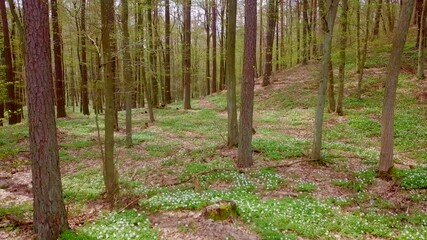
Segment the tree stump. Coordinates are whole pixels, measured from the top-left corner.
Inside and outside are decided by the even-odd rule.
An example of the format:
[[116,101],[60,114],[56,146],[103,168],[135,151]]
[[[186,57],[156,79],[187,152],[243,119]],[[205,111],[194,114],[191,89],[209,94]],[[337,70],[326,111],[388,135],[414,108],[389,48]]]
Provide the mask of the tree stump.
[[233,201],[228,201],[224,200],[216,203],[212,205],[206,207],[203,211],[203,216],[215,220],[226,220],[232,218],[234,218],[238,216],[237,209],[237,204]]

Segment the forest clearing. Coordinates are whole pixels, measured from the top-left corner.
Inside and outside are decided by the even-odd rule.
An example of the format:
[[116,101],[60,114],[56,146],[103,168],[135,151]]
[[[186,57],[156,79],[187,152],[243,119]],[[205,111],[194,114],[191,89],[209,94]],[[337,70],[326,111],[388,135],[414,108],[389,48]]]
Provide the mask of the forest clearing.
[[203,1],[79,0],[0,0],[1,41],[0,96],[0,239],[78,240],[185,239],[427,239],[427,82],[425,78],[425,51],[427,31],[427,0],[382,1],[312,0],[207,0]]

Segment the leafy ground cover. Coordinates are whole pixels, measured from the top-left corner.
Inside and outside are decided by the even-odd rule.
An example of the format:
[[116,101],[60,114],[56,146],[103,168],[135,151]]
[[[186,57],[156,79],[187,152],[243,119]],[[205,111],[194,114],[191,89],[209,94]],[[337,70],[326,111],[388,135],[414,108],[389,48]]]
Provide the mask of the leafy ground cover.
[[[273,85],[263,89],[257,80],[256,91],[254,149],[255,167],[247,170],[235,169],[236,149],[226,148],[226,129],[225,92],[193,101],[194,110],[183,111],[180,102],[155,111],[156,122],[146,124],[148,117],[144,109],[134,109],[133,148],[126,148],[124,128],[116,133],[116,157],[122,191],[115,210],[111,212],[103,197],[102,164],[95,117],[70,112],[69,117],[57,121],[64,194],[72,229],[62,234],[61,239],[294,239],[325,239],[348,238],[373,239],[424,239],[427,235],[427,154],[427,107],[416,97],[422,83],[407,71],[400,75],[395,125],[396,165],[391,182],[376,178],[375,170],[379,154],[380,121],[383,92],[382,82],[389,49],[388,45],[375,42],[377,57],[368,60],[362,100],[355,97],[354,65],[348,67],[344,117],[326,112],[324,128],[324,161],[320,163],[307,161],[311,142],[316,90],[317,63],[313,62],[306,66],[298,66],[273,76]],[[26,123],[4,127],[0,131],[0,239],[26,239],[31,237],[31,177],[28,159],[28,136]],[[225,221],[214,221],[204,218],[203,211],[204,207],[222,200],[234,201],[237,205],[238,217]],[[406,47],[405,66],[412,66],[413,48]],[[124,112],[119,112],[120,125],[124,126]],[[104,117],[100,115],[100,129]]]

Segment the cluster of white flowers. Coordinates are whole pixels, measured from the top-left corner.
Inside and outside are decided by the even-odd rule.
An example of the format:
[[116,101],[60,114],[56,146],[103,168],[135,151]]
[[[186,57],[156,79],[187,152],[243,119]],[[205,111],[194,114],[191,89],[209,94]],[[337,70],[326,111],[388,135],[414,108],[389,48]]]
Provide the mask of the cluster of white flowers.
[[93,224],[84,227],[80,230],[85,234],[94,237],[97,239],[108,240],[119,240],[154,239],[158,239],[158,235],[157,231],[150,228],[150,224],[147,218],[140,214],[135,211],[127,211],[121,213],[113,212],[104,218],[99,220]]
[[401,184],[402,187],[406,189],[418,189],[427,188],[427,168],[423,168],[422,167],[418,168],[406,170],[405,169],[403,180]]

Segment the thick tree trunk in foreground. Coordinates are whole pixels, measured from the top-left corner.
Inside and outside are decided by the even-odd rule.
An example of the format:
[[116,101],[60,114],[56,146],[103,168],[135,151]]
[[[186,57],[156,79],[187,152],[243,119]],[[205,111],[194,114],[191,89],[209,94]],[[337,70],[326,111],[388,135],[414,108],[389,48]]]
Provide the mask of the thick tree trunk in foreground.
[[252,135],[253,113],[254,83],[256,64],[256,14],[257,10],[256,7],[256,0],[245,0],[245,20],[244,51],[244,60],[243,65],[244,73],[241,91],[241,106],[239,130],[239,136],[238,157],[237,166],[241,168],[246,168],[253,165],[252,152]]
[[[19,110],[18,103],[19,98],[16,94],[15,85],[14,80],[15,82],[15,75],[13,67],[12,47],[10,39],[6,8],[5,5],[5,0],[0,0],[1,21],[2,25],[3,34],[4,50],[4,56],[6,67],[6,75],[7,93],[6,108],[9,113],[9,124],[12,125],[21,122],[21,113],[17,111]],[[1,108],[0,111],[4,111]]]
[[115,121],[114,117],[115,113],[114,92],[115,72],[114,72],[116,61],[116,59],[113,55],[115,52],[114,15],[114,0],[103,0],[101,3],[101,20],[102,24],[101,35],[103,53],[104,69],[105,112],[105,156],[103,164],[103,170],[104,182],[106,189],[107,198],[112,204],[119,191],[118,176],[114,161],[114,131]]
[[191,0],[185,0],[183,4],[184,26],[183,30],[184,32],[183,54],[183,58],[184,64],[183,63],[184,83],[184,109],[191,109],[191,52]]
[[52,27],[53,33],[53,50],[54,56],[55,78],[55,85],[56,101],[57,117],[59,118],[66,117],[65,102],[65,91],[64,76],[62,48],[62,44],[61,29],[59,23],[58,8],[58,4],[57,0],[51,0]]
[[389,172],[393,165],[393,155],[394,133],[394,112],[396,96],[397,83],[401,65],[401,58],[406,40],[415,0],[406,0],[403,5],[400,11],[399,18],[394,35],[392,48],[392,52],[390,56],[386,78],[385,95],[382,116],[382,124],[381,149],[379,165],[379,170],[380,174],[385,174]]
[[27,0],[23,2],[24,12],[25,37],[26,53],[26,68],[28,103],[29,129],[30,137],[30,155],[32,171],[33,198],[34,196],[33,226],[36,239],[44,240],[57,239],[60,233],[68,227],[65,207],[63,199],[59,162],[58,143],[57,145],[55,114],[53,99],[53,86],[51,64],[51,56],[49,26],[49,13],[48,4],[42,0]]
[[235,59],[236,55],[235,51],[236,45],[236,24],[237,4],[237,0],[227,0],[228,6],[227,4],[228,9],[226,41],[226,70],[227,96],[228,122],[228,146],[234,146],[238,145],[238,131],[237,114],[236,91],[236,80]]
[[326,94],[327,85],[329,77],[329,66],[331,59],[332,42],[333,32],[333,28],[336,16],[339,0],[327,0],[325,7],[325,13],[321,17],[322,21],[326,23],[325,25],[324,34],[323,52],[321,70],[320,76],[321,80],[319,87],[318,94],[318,101],[316,109],[315,124],[315,129],[313,142],[312,155],[312,159],[317,160],[321,160],[322,134],[323,126],[324,110]]

